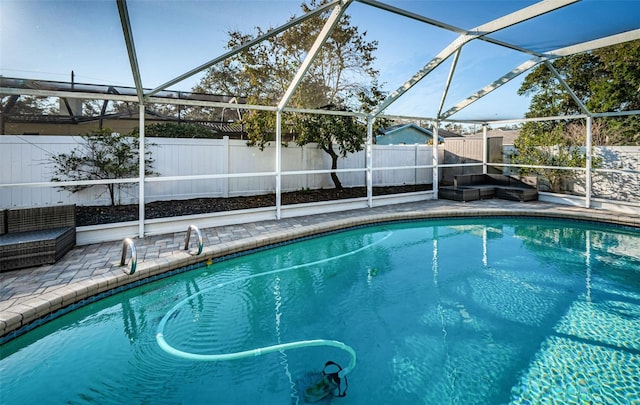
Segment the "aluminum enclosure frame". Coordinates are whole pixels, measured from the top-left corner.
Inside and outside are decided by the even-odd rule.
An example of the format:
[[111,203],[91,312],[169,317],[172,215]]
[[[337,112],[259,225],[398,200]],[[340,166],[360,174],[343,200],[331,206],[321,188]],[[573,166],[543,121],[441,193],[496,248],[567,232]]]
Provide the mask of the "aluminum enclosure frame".
[[[137,102],[140,108],[140,171],[137,179],[55,183],[55,185],[96,184],[135,182],[139,183],[139,236],[144,238],[144,184],[149,181],[163,181],[159,179],[145,179],[144,168],[144,108],[146,103],[159,103],[229,108],[238,108],[238,104],[195,100],[173,99],[153,96],[194,75],[290,28],[324,12],[332,12],[319,35],[277,106],[255,105],[242,105],[242,109],[272,111],[276,113],[276,164],[273,171],[266,175],[276,175],[276,217],[280,220],[280,185],[282,173],[281,150],[281,113],[288,111],[335,115],[350,115],[366,119],[367,124],[366,161],[367,205],[373,206],[371,189],[372,167],[371,150],[373,134],[373,122],[378,117],[414,118],[436,122],[434,137],[441,122],[473,122],[482,124],[486,148],[486,125],[493,123],[521,122],[559,118],[552,117],[506,121],[478,120],[471,121],[455,120],[450,117],[518,76],[542,63],[549,69],[581,108],[584,114],[566,118],[586,119],[587,129],[588,168],[592,158],[590,154],[592,117],[640,114],[640,110],[618,113],[592,113],[577,99],[570,88],[554,70],[551,61],[557,58],[629,41],[640,39],[640,29],[584,42],[542,53],[488,37],[492,33],[575,3],[580,0],[544,0],[471,29],[467,30],[374,0],[333,0],[258,37],[178,76],[151,90],[145,90],[139,68],[126,0],[116,0],[119,16],[136,90],[136,96],[9,88],[0,88],[0,94],[47,96]],[[354,1],[392,13],[457,33],[458,37],[376,107],[372,113],[354,112],[334,112],[325,110],[290,108],[287,103],[340,18]],[[448,91],[462,48],[473,40],[485,41],[503,47],[530,55],[532,58],[442,113]],[[386,108],[452,56],[454,56],[436,116],[432,117],[408,117],[383,115]],[[438,160],[434,152],[433,170],[434,174],[434,198],[437,198]],[[587,170],[587,186],[586,207],[591,206],[591,170]],[[49,186],[54,183],[39,183],[25,186]],[[485,157],[483,164],[484,172],[488,164]],[[2,185],[16,188],[20,184]],[[194,176],[177,176],[186,179]],[[216,178],[212,175],[205,178]],[[437,150],[436,142],[433,150]]]

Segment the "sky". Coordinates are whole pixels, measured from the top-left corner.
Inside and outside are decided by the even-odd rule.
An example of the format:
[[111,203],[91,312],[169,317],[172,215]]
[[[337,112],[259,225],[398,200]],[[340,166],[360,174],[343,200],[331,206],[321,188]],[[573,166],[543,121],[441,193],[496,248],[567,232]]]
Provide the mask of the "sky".
[[[77,82],[130,86],[134,84],[115,0],[0,0],[0,76],[70,82],[72,69]],[[128,0],[127,4],[144,88],[154,88],[224,53],[229,30],[255,33],[255,27],[278,27],[292,16],[301,14],[300,1],[260,0]],[[390,92],[397,89],[457,37],[455,33],[387,12],[355,1],[347,8],[353,24],[371,40],[377,40],[376,63],[385,90]],[[612,34],[640,28],[640,0],[585,0],[494,34],[495,38],[541,51],[553,49]],[[481,41],[471,41],[462,50],[444,106],[446,110],[527,60],[530,56]],[[472,28],[534,3],[530,0],[386,0],[388,4],[464,29]],[[449,58],[389,107],[386,113],[402,115],[433,117],[440,103],[453,58]],[[508,119],[522,117],[528,108],[529,99],[516,94],[524,75],[517,78],[454,116],[460,119]],[[199,74],[175,85],[170,89],[189,91],[203,76]]]

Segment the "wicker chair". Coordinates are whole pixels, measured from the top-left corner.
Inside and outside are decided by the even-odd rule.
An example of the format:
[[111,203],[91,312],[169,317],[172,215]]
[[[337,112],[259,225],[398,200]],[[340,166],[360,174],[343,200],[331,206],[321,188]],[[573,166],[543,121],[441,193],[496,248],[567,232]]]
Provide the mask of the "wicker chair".
[[6,233],[6,210],[0,210],[0,235],[2,235]]
[[480,199],[491,198],[496,198],[519,201],[533,201],[538,199],[537,184],[537,178],[532,176],[528,177],[515,177],[497,174],[474,174],[470,175],[463,175],[455,176],[454,181],[454,187],[458,188],[462,187],[471,188],[478,188],[480,195]]
[[76,241],[75,218],[75,205],[59,205],[28,208],[9,209],[5,211],[6,233],[0,236],[0,271],[4,271],[46,264],[53,264],[75,246]]

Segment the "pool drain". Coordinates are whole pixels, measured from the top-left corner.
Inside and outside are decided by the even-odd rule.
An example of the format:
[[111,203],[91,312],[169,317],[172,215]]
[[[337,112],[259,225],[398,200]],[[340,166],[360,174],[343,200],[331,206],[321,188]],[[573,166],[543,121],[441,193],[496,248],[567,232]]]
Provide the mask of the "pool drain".
[[308,386],[305,390],[305,401],[310,403],[317,402],[325,398],[329,395],[340,397],[345,397],[348,386],[348,381],[346,375],[348,371],[344,369],[338,364],[332,361],[327,361],[322,371],[321,378],[316,382]]

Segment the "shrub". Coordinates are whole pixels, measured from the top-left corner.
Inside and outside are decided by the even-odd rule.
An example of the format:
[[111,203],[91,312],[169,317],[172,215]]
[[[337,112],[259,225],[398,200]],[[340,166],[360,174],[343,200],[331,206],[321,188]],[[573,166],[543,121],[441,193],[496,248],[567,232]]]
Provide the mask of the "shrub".
[[[135,137],[114,133],[109,129],[102,129],[93,131],[82,136],[83,142],[69,153],[54,155],[50,158],[54,167],[52,181],[79,181],[113,179],[134,178],[138,176],[139,168],[139,140]],[[119,184],[62,186],[62,188],[73,193],[92,187],[106,187],[112,206],[120,203],[121,190],[132,186],[132,183],[121,183]],[[149,151],[145,151],[145,175],[155,174],[152,170],[153,160]]]

